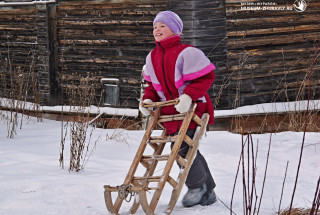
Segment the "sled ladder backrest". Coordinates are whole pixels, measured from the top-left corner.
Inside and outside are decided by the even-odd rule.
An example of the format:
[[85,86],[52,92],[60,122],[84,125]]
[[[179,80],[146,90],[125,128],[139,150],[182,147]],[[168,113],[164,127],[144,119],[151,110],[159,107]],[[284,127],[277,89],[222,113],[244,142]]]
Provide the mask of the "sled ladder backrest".
[[[179,196],[199,146],[199,141],[205,130],[209,119],[209,114],[204,114],[201,120],[194,112],[196,105],[194,102],[188,112],[182,114],[168,115],[164,115],[160,116],[161,107],[171,105],[177,104],[179,100],[172,100],[167,102],[157,102],[150,105],[155,108],[155,111],[151,111],[151,117],[141,142],[125,179],[122,185],[114,187],[107,185],[104,186],[105,190],[105,201],[108,211],[112,214],[119,214],[120,207],[127,196],[136,195],[129,213],[134,215],[140,205],[146,214],[155,214],[155,210],[165,185],[167,183],[171,184],[172,190],[171,197],[167,208],[163,213],[170,214],[174,208]],[[161,123],[171,121],[179,121],[183,120],[178,134],[174,136],[168,136],[165,129]],[[192,140],[186,133],[190,123],[193,119],[199,126],[198,130]],[[178,153],[183,140],[190,146],[187,155],[183,159]],[[170,173],[175,161],[181,166],[181,170],[176,180],[170,174]],[[154,175],[157,165],[159,161],[166,161],[165,166],[161,175]],[[140,164],[144,166],[146,170],[142,177],[135,175],[137,169]],[[162,154],[164,149],[165,145],[174,142],[170,154]],[[163,129],[161,136],[152,136],[152,133],[155,129],[157,125]],[[152,155],[148,155],[144,154],[147,145],[150,145],[154,151]],[[119,192],[114,205],[112,201],[111,192]],[[148,201],[146,192],[153,192],[151,200]],[[153,187],[149,186],[151,182],[158,184]]]

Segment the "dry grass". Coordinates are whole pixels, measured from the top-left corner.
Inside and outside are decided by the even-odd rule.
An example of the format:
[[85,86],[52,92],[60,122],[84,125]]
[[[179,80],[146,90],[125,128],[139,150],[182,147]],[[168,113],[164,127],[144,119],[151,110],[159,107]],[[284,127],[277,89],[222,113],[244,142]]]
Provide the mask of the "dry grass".
[[[7,117],[1,117],[6,121],[7,127],[7,138],[14,138],[17,132],[17,128],[22,128],[23,117],[26,107],[27,100],[34,100],[34,109],[38,111],[40,99],[40,95],[38,87],[38,81],[37,74],[35,70],[35,54],[34,50],[30,50],[30,51],[24,65],[12,66],[10,56],[11,49],[8,44],[7,57],[2,64],[0,71],[0,97],[8,99],[6,103],[2,102],[0,105],[2,108],[8,110],[6,113]],[[22,113],[22,116],[19,123],[18,119],[18,112]],[[38,121],[41,121],[41,115],[37,115]]]
[[289,209],[286,209],[282,211],[279,212],[281,213],[277,213],[275,214],[282,215],[320,215],[320,211],[317,213],[311,213],[311,209],[298,208],[295,208],[291,209],[291,212],[289,212]]

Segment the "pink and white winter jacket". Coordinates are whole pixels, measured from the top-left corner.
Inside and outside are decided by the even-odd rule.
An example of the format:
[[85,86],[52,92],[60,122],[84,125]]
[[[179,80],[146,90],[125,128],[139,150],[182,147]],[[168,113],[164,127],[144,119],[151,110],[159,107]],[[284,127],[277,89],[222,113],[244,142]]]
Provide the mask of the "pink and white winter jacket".
[[[143,76],[148,84],[143,99],[150,99],[155,102],[160,101],[165,101],[178,98],[181,94],[187,94],[192,98],[193,102],[197,102],[197,106],[195,112],[200,118],[203,113],[209,113],[210,117],[209,124],[213,124],[213,106],[208,94],[207,95],[207,90],[211,87],[215,77],[214,72],[215,67],[205,55],[202,51],[188,44],[181,44],[179,34],[156,43],[156,48],[149,53],[146,59],[146,63],[143,69]],[[181,125],[181,121],[163,122],[168,134],[172,134],[178,131]],[[167,106],[162,108],[161,115],[169,115],[178,113],[173,106]],[[191,122],[189,129],[193,129],[197,126],[195,122]]]

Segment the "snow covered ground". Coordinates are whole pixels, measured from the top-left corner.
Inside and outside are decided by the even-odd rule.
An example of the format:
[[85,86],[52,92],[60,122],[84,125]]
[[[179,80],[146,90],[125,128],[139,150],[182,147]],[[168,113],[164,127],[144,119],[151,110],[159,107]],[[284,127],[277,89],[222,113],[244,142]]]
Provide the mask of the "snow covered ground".
[[[65,169],[60,169],[59,164],[61,122],[46,120],[38,123],[35,118],[30,117],[17,132],[14,139],[7,139],[7,128],[4,120],[0,120],[0,215],[101,215],[108,214],[104,202],[103,191],[103,185],[118,185],[122,184],[143,135],[144,131],[109,130],[95,129],[92,138],[92,143],[100,137],[92,154],[83,170],[77,173],[68,171],[69,145],[69,138],[67,137],[65,153]],[[217,186],[215,190],[220,201],[211,206],[197,206],[190,208],[183,208],[180,200],[186,191],[184,186],[178,202],[172,214],[178,215],[214,214],[218,215],[231,214],[223,204],[230,205],[232,191],[241,149],[241,135],[225,132],[209,131],[201,141],[200,150],[206,159],[212,172]],[[274,214],[278,209],[287,161],[289,164],[282,203],[283,209],[289,206],[292,194],[299,157],[303,134],[299,132],[283,132],[271,135],[272,140],[267,177],[261,206],[260,214]],[[294,207],[310,207],[313,199],[320,172],[320,133],[307,133],[296,194],[294,200]],[[257,191],[260,196],[269,142],[270,134],[253,135],[254,145],[258,143],[257,178]],[[233,205],[233,209],[236,214],[243,214],[242,205],[242,181],[238,179]],[[170,196],[169,187],[166,187],[158,205],[159,210],[164,209]],[[129,208],[130,204],[124,204],[121,208],[121,212],[126,212]],[[109,136],[118,132],[118,137],[111,140],[105,137]],[[177,174],[179,170],[175,164],[172,174]],[[136,214],[144,214],[141,207]]]

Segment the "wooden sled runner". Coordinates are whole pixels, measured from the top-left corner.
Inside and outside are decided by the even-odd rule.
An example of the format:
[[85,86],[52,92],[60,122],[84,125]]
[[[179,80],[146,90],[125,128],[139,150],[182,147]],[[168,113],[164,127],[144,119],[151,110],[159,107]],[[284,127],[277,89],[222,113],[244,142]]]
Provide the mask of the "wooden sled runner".
[[[128,213],[133,214],[136,212],[140,205],[146,214],[151,215],[155,214],[155,210],[163,190],[166,183],[170,184],[172,188],[171,198],[166,209],[163,213],[167,214],[171,214],[175,206],[185,181],[190,168],[199,146],[199,141],[205,130],[209,120],[209,115],[205,113],[201,120],[194,112],[196,105],[194,102],[187,113],[182,114],[170,115],[164,115],[160,116],[160,110],[162,106],[174,105],[178,103],[178,99],[169,101],[152,103],[152,105],[144,104],[144,107],[155,107],[155,112],[151,111],[151,117],[145,133],[123,184],[119,186],[114,186],[104,185],[104,191],[105,203],[109,213],[118,215],[123,200],[130,201],[132,196],[136,195],[130,210]],[[168,136],[161,122],[175,121],[178,120],[183,120],[180,130],[176,136]],[[198,132],[196,132],[193,139],[185,134],[192,120],[198,124]],[[170,172],[176,160],[182,168],[176,180],[170,176]],[[189,150],[185,158],[181,157],[178,152],[183,141],[190,145]],[[154,175],[157,165],[159,161],[166,161],[164,169],[161,175]],[[170,154],[162,154],[165,144],[175,142]],[[146,170],[144,176],[135,176],[135,172],[140,164],[144,166]],[[161,136],[151,136],[157,124],[163,129]],[[150,145],[154,150],[153,155],[145,155],[144,153],[147,145]],[[118,192],[118,196],[113,204],[111,192]],[[148,202],[147,193],[153,191],[152,199]],[[150,182],[158,184],[150,188]]]

